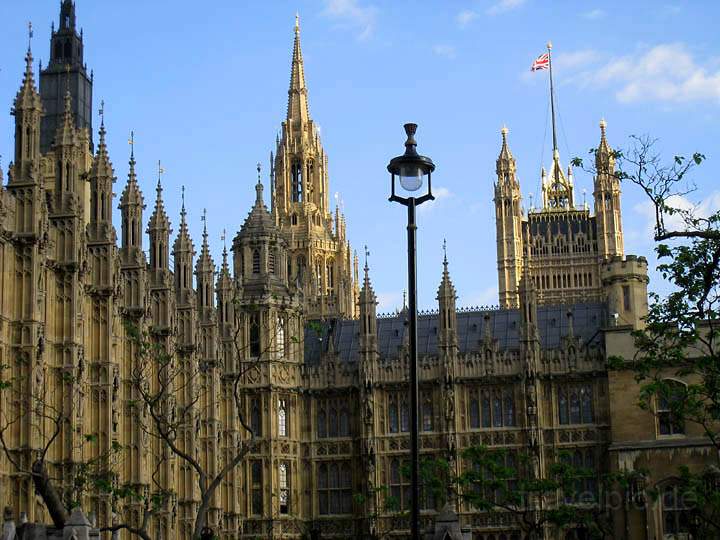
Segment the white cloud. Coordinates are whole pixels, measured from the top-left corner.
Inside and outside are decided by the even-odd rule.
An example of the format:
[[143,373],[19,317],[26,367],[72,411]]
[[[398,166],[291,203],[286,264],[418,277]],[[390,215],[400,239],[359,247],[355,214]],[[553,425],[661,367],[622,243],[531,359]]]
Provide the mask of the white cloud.
[[490,15],[495,15],[516,9],[523,5],[526,0],[500,0],[489,8],[488,7],[487,14]]
[[557,68],[561,70],[567,70],[581,68],[585,68],[589,65],[597,62],[600,57],[599,53],[597,51],[588,49],[565,53],[559,53],[552,58],[553,68]]
[[456,19],[459,26],[463,28],[469,24],[478,17],[478,13],[474,11],[466,9],[462,11],[457,15]]
[[456,54],[456,50],[454,46],[449,45],[445,44],[435,44],[432,49],[434,54],[438,56],[441,56],[446,58],[451,59],[455,58]]
[[354,28],[358,33],[357,38],[361,40],[367,39],[372,33],[375,26],[377,14],[377,8],[372,5],[362,5],[359,0],[325,0],[325,8],[323,12],[324,15],[336,21],[338,25],[343,28]]
[[582,14],[582,17],[591,20],[595,20],[600,19],[605,17],[606,13],[604,10],[600,9],[594,9],[589,11]]
[[462,306],[469,307],[473,307],[492,306],[498,304],[498,290],[497,286],[492,286],[481,290],[473,292],[466,297],[459,299]]
[[394,313],[402,308],[403,297],[403,293],[394,291],[390,292],[380,292],[376,295],[378,303],[377,310],[378,314]]
[[[673,196],[668,199],[668,205],[675,208],[682,210],[692,211],[695,216],[701,218],[706,218],[719,211],[720,211],[720,191],[717,190],[712,192],[698,203],[694,203],[684,196]],[[651,201],[647,200],[635,205],[633,210],[645,219],[644,226],[645,234],[645,238],[649,240],[653,238],[655,225],[655,208]],[[665,215],[664,222],[666,230],[685,230],[687,227],[680,215]]]
[[701,64],[682,42],[658,45],[636,54],[613,58],[604,63],[588,59],[593,64],[569,79],[585,87],[615,87],[615,98],[622,103],[653,101],[669,103],[682,103],[696,101],[712,101],[720,104],[720,69],[715,66]]
[[435,208],[440,201],[450,198],[453,196],[452,192],[448,189],[444,187],[433,187],[433,194],[436,200],[429,201],[425,203],[418,207],[418,212],[425,213],[429,212]]

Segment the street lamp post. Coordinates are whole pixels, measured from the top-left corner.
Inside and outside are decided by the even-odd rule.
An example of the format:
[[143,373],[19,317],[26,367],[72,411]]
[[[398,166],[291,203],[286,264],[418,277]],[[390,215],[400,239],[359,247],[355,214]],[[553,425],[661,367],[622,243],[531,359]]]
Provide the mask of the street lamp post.
[[[436,167],[430,158],[418,154],[416,148],[417,144],[414,137],[417,128],[416,124],[409,123],[404,125],[407,136],[405,153],[392,159],[387,168],[391,175],[391,192],[390,201],[406,205],[408,212],[407,237],[408,241],[408,280],[409,302],[410,391],[411,455],[411,540],[420,540],[419,523],[420,488],[419,483],[419,433],[418,408],[417,336],[417,306],[416,301],[417,291],[416,268],[416,207],[429,200],[434,200],[431,189],[431,174]],[[403,190],[413,193],[421,189],[427,176],[427,192],[419,197],[403,197],[396,195],[395,184],[396,176]]]

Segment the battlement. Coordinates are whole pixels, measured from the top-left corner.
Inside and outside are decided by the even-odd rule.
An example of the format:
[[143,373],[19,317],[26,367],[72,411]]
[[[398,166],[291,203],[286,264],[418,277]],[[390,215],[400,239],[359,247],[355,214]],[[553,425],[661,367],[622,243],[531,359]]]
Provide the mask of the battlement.
[[628,255],[623,256],[614,256],[602,262],[600,269],[600,276],[604,285],[617,279],[636,278],[648,282],[648,264],[647,260],[644,256]]

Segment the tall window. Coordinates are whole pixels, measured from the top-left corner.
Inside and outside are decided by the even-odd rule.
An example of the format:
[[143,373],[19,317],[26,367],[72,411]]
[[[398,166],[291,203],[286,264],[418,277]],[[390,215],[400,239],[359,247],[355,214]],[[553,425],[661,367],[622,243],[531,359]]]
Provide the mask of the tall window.
[[317,414],[317,434],[318,438],[323,438],[327,437],[327,416],[324,409],[320,408]]
[[328,292],[332,292],[334,288],[334,266],[333,261],[328,261],[326,265],[327,286]]
[[352,482],[351,469],[349,463],[345,462],[339,463],[334,462],[330,463],[321,463],[318,469],[318,494],[319,512],[322,515],[335,514],[347,514],[352,513]]
[[689,533],[689,505],[687,505],[682,492],[677,485],[671,485],[664,488],[662,496],[663,531],[665,539],[685,539],[690,538]]
[[252,492],[251,497],[251,513],[254,515],[262,515],[263,511],[263,497],[262,474],[262,462],[258,460],[251,461],[251,488]]
[[433,431],[433,409],[431,395],[424,396],[422,407],[422,431]]
[[280,399],[278,403],[278,432],[279,436],[283,437],[287,437],[287,417],[286,402],[284,399]]
[[269,273],[274,274],[276,270],[276,255],[275,250],[274,248],[270,248],[268,254],[268,269]]
[[260,318],[258,313],[252,313],[250,317],[250,357],[259,357],[261,354],[261,350],[260,327],[259,318]]
[[315,264],[315,272],[316,284],[318,291],[322,291],[322,263],[318,260]]
[[303,191],[302,168],[301,162],[298,160],[292,162],[291,170],[292,180],[292,202],[302,202],[303,198]]
[[288,477],[288,464],[282,462],[279,466],[279,494],[280,514],[288,514],[290,506],[290,495]]
[[[500,502],[499,495],[503,492],[502,489],[512,492],[516,490],[517,485],[518,467],[518,460],[515,451],[510,450],[508,451],[499,451],[491,455],[487,464],[483,463],[473,463],[471,467],[480,480],[472,487],[476,494],[481,495],[483,500],[492,501],[496,503]],[[496,479],[496,472],[501,468],[506,468],[512,474],[503,474],[501,479]],[[505,485],[497,485],[501,483]]]
[[484,389],[477,391],[471,391],[468,402],[469,408],[469,423],[471,429],[484,428],[491,428],[511,427],[516,425],[514,395],[512,389],[494,388],[496,389]]
[[277,355],[280,359],[285,353],[285,322],[284,317],[278,315],[276,323],[277,324],[276,333],[276,347]]
[[410,427],[409,408],[406,395],[403,393],[390,397],[388,408],[388,427],[390,433],[408,432]]
[[262,436],[262,429],[260,399],[258,398],[253,398],[251,404],[251,428],[255,436],[258,437]]
[[630,288],[627,284],[622,286],[623,302],[623,307],[624,311],[631,311],[631,301]]
[[681,382],[670,380],[665,380],[666,388],[667,392],[665,392],[657,398],[657,408],[658,430],[660,435],[680,435],[685,433],[685,428],[683,420],[676,412],[676,407],[684,399],[685,391],[685,387]]
[[260,261],[260,252],[258,249],[254,249],[252,255],[252,273],[255,274],[259,274],[261,266]]
[[335,437],[346,437],[350,436],[350,419],[348,407],[343,399],[326,399],[319,406],[317,416],[317,432],[318,438]]
[[595,452],[593,448],[587,448],[585,449],[576,449],[568,453],[561,455],[562,462],[573,467],[576,479],[570,493],[565,493],[565,503],[591,503],[596,501],[597,497],[597,474],[595,458]]
[[390,494],[394,502],[399,510],[405,510],[409,508],[411,499],[411,488],[409,480],[406,477],[401,469],[401,463],[399,459],[393,458],[390,463]]
[[593,401],[593,397],[592,386],[588,384],[582,385],[574,385],[562,386],[558,392],[558,420],[560,424],[588,424],[594,422]]

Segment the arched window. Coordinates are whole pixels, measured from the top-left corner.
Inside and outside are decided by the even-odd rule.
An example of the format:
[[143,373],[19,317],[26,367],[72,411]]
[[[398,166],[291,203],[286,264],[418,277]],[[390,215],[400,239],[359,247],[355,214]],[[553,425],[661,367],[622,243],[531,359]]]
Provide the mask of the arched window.
[[683,400],[686,392],[686,388],[684,384],[678,381],[666,379],[661,387],[657,400],[656,414],[658,421],[658,431],[660,435],[681,435],[685,433],[685,428],[683,420],[677,411],[677,407]]
[[261,265],[260,264],[260,252],[258,249],[254,249],[252,255],[252,273],[255,274],[259,274],[260,272]]
[[393,398],[389,403],[388,411],[389,431],[391,433],[397,433],[399,430],[398,414],[397,401]]
[[250,317],[250,357],[259,357],[261,354],[261,342],[260,333],[259,314],[253,313]]
[[423,402],[422,409],[422,427],[423,431],[433,431],[433,410],[431,397],[427,396]]
[[581,405],[581,409],[582,423],[593,423],[594,419],[593,418],[592,390],[590,386],[584,386],[580,388]]
[[253,460],[251,466],[252,498],[252,504],[251,513],[254,515],[262,515],[263,511],[263,494],[262,471],[262,462],[258,460]]
[[[69,41],[66,41],[64,45],[64,55],[65,59],[69,59],[72,57],[72,53],[71,44]],[[66,17],[66,27],[69,27],[69,17]]]
[[67,161],[66,165],[65,184],[66,182],[65,188],[66,192],[71,190],[71,164]]
[[286,402],[283,398],[278,401],[278,432],[279,436],[283,437],[287,437],[287,419]]
[[505,394],[503,411],[504,415],[504,426],[508,427],[515,425],[515,421],[514,400],[511,391],[507,391]]
[[57,42],[55,45],[55,49],[54,47],[55,52],[54,56],[59,59],[62,58],[62,47],[61,43]]
[[262,430],[261,415],[260,402],[258,398],[253,398],[251,406],[251,428],[256,438],[262,436]]
[[489,392],[486,390],[482,392],[482,397],[481,404],[482,408],[481,412],[482,422],[482,428],[488,428],[492,425],[491,422],[492,413],[491,412],[491,401]]
[[492,423],[493,427],[502,427],[503,423],[502,406],[502,399],[500,394],[496,393],[493,397],[493,421]]
[[276,324],[277,324],[276,333],[276,350],[278,358],[284,357],[285,351],[285,321],[282,316],[278,316]]
[[337,514],[348,514],[352,512],[352,477],[349,463],[345,462],[333,462],[329,463],[321,463],[318,468],[318,501],[319,513],[322,515]]
[[25,139],[26,145],[26,158],[30,158],[32,154],[32,140],[30,127],[26,127]]
[[302,168],[302,164],[298,159],[292,162],[291,170],[292,182],[292,202],[303,202],[303,189]]
[[270,248],[268,254],[268,269],[269,273],[273,274],[275,273],[276,265],[276,255],[275,250],[274,248]]
[[317,432],[318,438],[323,438],[327,437],[326,414],[324,409],[319,409],[317,416]]
[[304,256],[298,256],[296,262],[296,273],[297,281],[301,283],[304,281],[305,267],[306,265]]
[[409,409],[407,401],[403,399],[400,406],[400,432],[409,432]]
[[349,417],[348,410],[344,407],[340,409],[339,420],[339,437],[348,437],[350,434],[349,421]]
[[315,265],[315,269],[316,285],[318,290],[321,291],[322,289],[322,264],[320,260],[318,260]]
[[559,424],[569,424],[568,409],[568,404],[566,391],[564,388],[560,388],[558,396],[558,408]]
[[338,437],[338,423],[337,412],[335,408],[331,407],[329,412],[328,419],[328,437]]
[[326,262],[326,270],[327,288],[329,292],[332,292],[334,288],[334,265],[332,260]]
[[298,223],[298,219],[297,215],[293,213],[291,216],[291,225],[297,225]]
[[475,429],[480,428],[480,416],[479,401],[476,393],[473,393],[469,401],[469,408],[470,428]]
[[282,462],[279,466],[279,492],[280,514],[289,514],[290,499],[289,494],[288,471],[288,465]]

